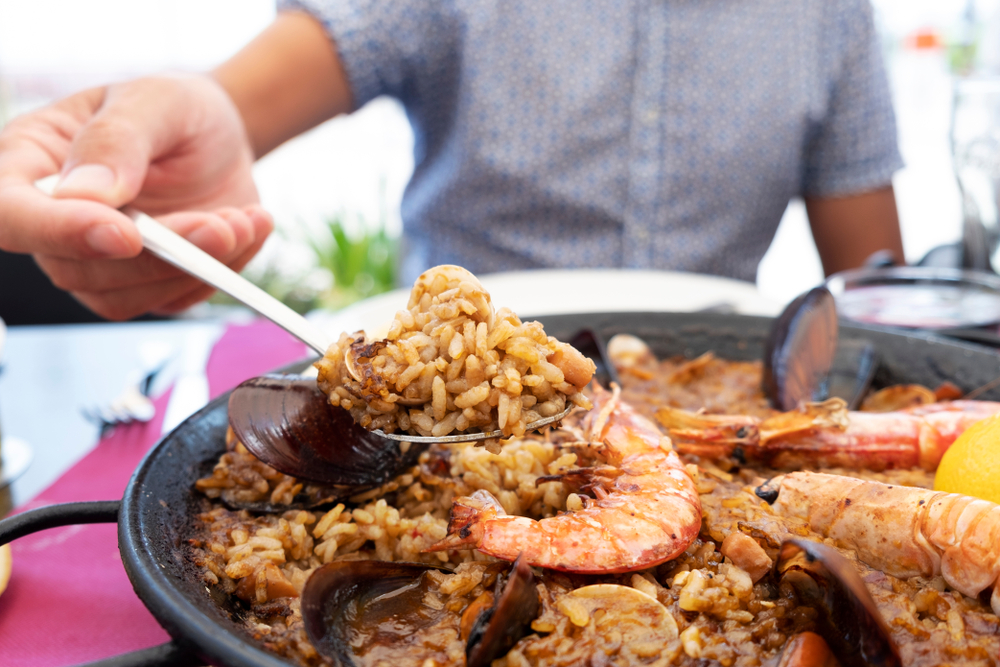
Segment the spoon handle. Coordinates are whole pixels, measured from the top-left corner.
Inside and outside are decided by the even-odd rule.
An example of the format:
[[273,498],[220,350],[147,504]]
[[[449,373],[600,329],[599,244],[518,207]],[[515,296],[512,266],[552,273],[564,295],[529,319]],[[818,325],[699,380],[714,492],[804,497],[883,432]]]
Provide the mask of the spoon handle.
[[276,324],[320,354],[324,354],[328,345],[326,338],[313,324],[284,304],[151,217],[127,206],[123,212],[133,220],[147,250],[168,263],[234,298]]
[[[121,210],[132,219],[141,236],[144,248],[154,255],[179,269],[234,298],[276,324],[317,352],[322,357],[328,346],[327,338],[311,323],[290,308],[168,228],[147,215],[131,207],[126,207]],[[51,196],[59,176],[50,176],[35,182],[36,188]]]

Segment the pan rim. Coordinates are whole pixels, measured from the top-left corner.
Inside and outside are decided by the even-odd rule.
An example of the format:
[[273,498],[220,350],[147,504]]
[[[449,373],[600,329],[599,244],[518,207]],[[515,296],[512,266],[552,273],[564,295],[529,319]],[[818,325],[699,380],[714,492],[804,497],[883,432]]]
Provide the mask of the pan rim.
[[[288,667],[290,662],[259,647],[247,636],[223,625],[218,617],[213,618],[197,607],[172,580],[171,566],[157,561],[152,542],[164,532],[156,532],[144,514],[156,500],[147,490],[147,482],[162,459],[172,457],[180,439],[193,426],[224,414],[230,391],[213,400],[153,446],[136,468],[123,496],[118,528],[120,554],[127,574],[139,598],[177,644],[212,664],[237,665],[259,665],[263,667]],[[625,324],[631,320],[689,320],[691,324],[726,326],[744,333],[751,339],[755,330],[766,329],[774,318],[748,315],[709,313],[655,313],[564,314],[538,317],[549,329],[549,323],[569,322],[582,317],[627,331],[633,329]],[[930,334],[842,322],[842,331],[858,336],[872,331],[880,335],[890,334],[893,340],[911,339],[925,345],[942,345],[968,356],[980,355],[989,348]],[[313,358],[297,361],[276,372],[297,372],[312,364]],[[990,350],[995,358],[1000,369],[1000,356]]]

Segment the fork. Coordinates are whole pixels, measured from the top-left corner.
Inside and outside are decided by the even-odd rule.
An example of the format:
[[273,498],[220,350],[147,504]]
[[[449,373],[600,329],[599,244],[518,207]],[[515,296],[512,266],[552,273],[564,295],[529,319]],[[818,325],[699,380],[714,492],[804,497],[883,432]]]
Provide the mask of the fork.
[[146,422],[152,419],[155,414],[155,408],[152,401],[149,397],[149,393],[155,378],[167,365],[168,361],[163,361],[155,368],[128,385],[118,396],[105,406],[82,408],[83,417],[99,426],[102,438],[119,423]]

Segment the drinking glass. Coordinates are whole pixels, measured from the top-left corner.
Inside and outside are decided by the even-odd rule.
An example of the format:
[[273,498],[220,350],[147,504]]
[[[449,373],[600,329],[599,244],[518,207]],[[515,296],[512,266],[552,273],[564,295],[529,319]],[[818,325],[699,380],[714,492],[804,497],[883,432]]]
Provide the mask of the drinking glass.
[[961,196],[963,218],[962,263],[964,268],[1000,272],[1000,164],[1000,77],[977,77],[957,80],[954,90],[951,129],[951,142],[954,168]]

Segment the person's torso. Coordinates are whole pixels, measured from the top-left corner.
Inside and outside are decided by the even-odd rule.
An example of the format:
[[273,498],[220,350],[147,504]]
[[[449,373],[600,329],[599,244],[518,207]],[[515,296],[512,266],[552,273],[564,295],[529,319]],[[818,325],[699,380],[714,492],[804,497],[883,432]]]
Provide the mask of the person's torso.
[[825,112],[829,74],[820,70],[825,35],[819,34],[821,3],[780,0],[655,2],[508,1],[458,0],[448,5],[447,43],[432,64],[401,94],[418,137],[415,173],[404,197],[403,212],[409,246],[403,281],[432,264],[457,263],[481,271],[552,266],[662,268],[708,272],[752,280],[788,201],[800,188],[804,149],[811,123]]

